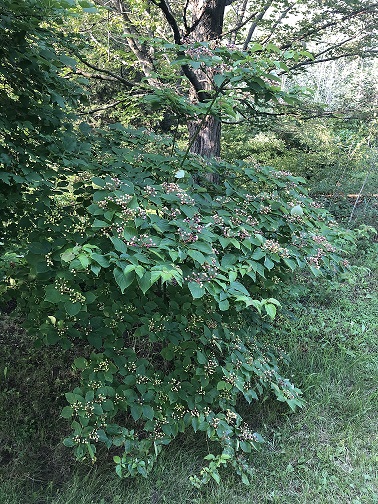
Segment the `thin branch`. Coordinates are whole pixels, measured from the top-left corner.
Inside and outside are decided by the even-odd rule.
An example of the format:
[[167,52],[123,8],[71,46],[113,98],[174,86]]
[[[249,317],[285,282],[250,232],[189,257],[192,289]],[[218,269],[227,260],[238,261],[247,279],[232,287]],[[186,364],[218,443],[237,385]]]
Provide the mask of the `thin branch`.
[[[182,45],[181,34],[176,20],[172,14],[165,0],[149,0],[161,9],[168,23],[172,30],[174,37],[175,44]],[[195,73],[193,72],[187,64],[183,64],[185,65],[181,65],[182,71],[194,88],[198,97],[199,101],[205,101],[209,99],[209,94],[204,89]],[[184,55],[183,51],[179,51],[177,55]]]
[[[353,52],[351,53],[347,53],[335,56],[331,56],[327,58],[319,59],[313,59],[315,60],[308,59],[298,64],[291,68],[290,67],[290,71],[292,71],[303,66],[313,65],[330,61],[357,56],[361,55],[360,54],[359,52]],[[282,72],[280,75],[284,74],[286,72]]]
[[76,57],[85,65],[93,70],[97,71],[112,77],[117,80],[121,82],[125,85],[130,88],[131,88],[135,87],[133,83],[116,74],[109,70],[100,68],[92,64],[87,61],[81,56],[79,54],[75,54]]
[[108,110],[108,109],[113,108],[122,103],[128,100],[128,98],[124,99],[121,99],[114,102],[95,109],[93,109],[83,112],[82,112],[77,115],[84,115],[93,114],[97,112]]
[[237,25],[228,31],[223,33],[222,33],[221,37],[225,37],[225,36],[229,35],[238,31],[243,27],[250,21],[256,17],[258,13],[259,12],[255,12],[249,16],[245,20],[241,22]]
[[183,21],[184,27],[187,33],[189,32],[189,28],[187,20],[187,10],[189,5],[189,1],[191,0],[186,0],[186,2],[183,11]]
[[201,21],[205,13],[205,9],[204,9],[201,14],[195,21],[192,26],[191,26],[186,34],[187,35],[188,35],[194,31]]
[[71,74],[79,75],[83,76],[89,79],[95,79],[105,81],[110,81],[114,82],[119,80],[114,77],[112,77],[108,75],[89,73],[77,68],[73,69],[72,69],[66,74],[65,78],[69,78]]
[[299,42],[305,39],[314,34],[318,34],[319,32],[331,27],[336,26],[340,23],[356,16],[360,14],[372,12],[378,6],[378,2],[374,4],[372,4],[367,8],[363,8],[355,10],[349,13],[343,17],[339,19],[334,21],[330,21],[320,26],[316,26],[308,31],[298,35],[295,41],[293,41],[280,47],[281,50],[285,50],[291,48],[294,42]]
[[243,51],[247,50],[249,44],[252,38],[254,32],[258,24],[263,18],[269,8],[273,2],[273,0],[268,0],[268,1],[263,7],[261,12],[257,15],[256,20],[252,24],[250,28],[246,39],[243,45]]
[[168,23],[172,30],[174,37],[175,44],[180,45],[182,44],[181,36],[179,28],[176,20],[171,12],[171,11],[168,5],[165,0],[150,0],[153,4],[160,8],[164,15]]
[[271,29],[270,34],[266,36],[264,40],[260,43],[264,44],[268,42],[277,27],[292,9],[295,5],[294,3],[290,5],[289,6],[289,7],[282,12],[280,16],[273,25]]

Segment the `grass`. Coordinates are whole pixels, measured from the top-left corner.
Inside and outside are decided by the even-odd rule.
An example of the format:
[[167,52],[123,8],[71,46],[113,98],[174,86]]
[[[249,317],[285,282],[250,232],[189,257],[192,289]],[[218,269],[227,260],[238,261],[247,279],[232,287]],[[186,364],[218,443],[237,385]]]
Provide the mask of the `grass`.
[[224,472],[221,485],[210,484],[201,491],[195,490],[188,481],[188,476],[199,471],[207,449],[205,439],[192,435],[176,440],[162,455],[151,477],[147,480],[120,481],[113,472],[112,464],[106,461],[97,466],[75,463],[69,450],[62,446],[61,440],[68,431],[68,424],[58,416],[60,409],[65,403],[63,393],[69,390],[76,377],[70,369],[71,355],[61,355],[58,349],[35,350],[17,324],[3,316],[0,329],[0,503],[9,504],[228,504],[233,501],[242,504],[277,503],[302,504],[378,504],[378,259],[376,247],[368,258],[370,269],[360,268],[346,277],[344,282],[313,282],[303,277],[295,290],[287,313],[277,319],[274,337],[289,355],[291,362],[286,371],[304,392],[306,407],[294,414],[276,402],[268,400],[247,410],[250,422],[264,435],[267,441],[262,450],[254,455],[254,474],[249,488],[232,475]]

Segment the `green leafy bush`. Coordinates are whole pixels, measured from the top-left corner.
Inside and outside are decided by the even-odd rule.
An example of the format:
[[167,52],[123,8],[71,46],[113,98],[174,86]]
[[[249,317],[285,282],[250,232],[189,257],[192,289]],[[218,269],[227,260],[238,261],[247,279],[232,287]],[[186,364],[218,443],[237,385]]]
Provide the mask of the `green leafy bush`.
[[[270,168],[205,161],[173,150],[170,155],[164,153],[169,147],[166,138],[154,137],[145,131],[130,131],[117,124],[95,136],[85,124],[80,130],[92,139],[91,172],[61,181],[55,192],[41,188],[30,193],[29,198],[35,209],[34,230],[29,231],[26,259],[31,268],[17,284],[20,308],[27,313],[27,325],[39,338],[40,343],[60,344],[64,349],[74,345],[79,356],[73,364],[81,376],[81,385],[65,395],[69,404],[61,414],[72,421],[72,435],[64,441],[66,446],[73,447],[77,456],[96,458],[96,447],[100,442],[113,452],[117,473],[121,476],[147,475],[162,447],[188,428],[205,432],[209,440],[219,443],[222,453],[207,456],[209,463],[192,481],[198,486],[212,478],[218,481],[220,465],[231,465],[247,484],[249,471],[248,456],[263,440],[239,413],[239,398],[251,403],[270,392],[293,410],[302,404],[299,390],[279,373],[276,355],[258,343],[259,331],[276,315],[278,293],[297,267],[307,267],[316,275],[338,271],[342,262],[330,242],[334,233],[325,212],[312,203],[300,186],[301,180]],[[205,177],[209,171],[218,172],[223,180],[221,185],[210,184]]]

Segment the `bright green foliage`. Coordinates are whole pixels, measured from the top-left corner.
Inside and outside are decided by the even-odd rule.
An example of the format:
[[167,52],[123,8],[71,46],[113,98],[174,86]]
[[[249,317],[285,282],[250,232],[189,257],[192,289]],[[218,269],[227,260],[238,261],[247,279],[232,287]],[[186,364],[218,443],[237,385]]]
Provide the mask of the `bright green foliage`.
[[[66,396],[69,404],[62,412],[63,417],[72,419],[73,434],[64,443],[75,448],[76,456],[94,458],[99,441],[113,451],[118,474],[124,476],[147,475],[162,447],[188,428],[206,432],[207,437],[221,445],[222,457],[214,459],[192,483],[200,485],[211,477],[218,481],[218,465],[229,464],[248,482],[248,455],[262,440],[238,413],[237,401],[240,396],[250,403],[270,391],[293,410],[301,404],[300,393],[288,380],[280,376],[275,355],[260,346],[257,339],[263,320],[266,325],[275,315],[279,302],[273,297],[297,267],[308,267],[316,274],[337,270],[339,259],[328,239],[332,234],[325,213],[314,206],[299,186],[300,180],[269,168],[206,162],[191,156],[183,163],[184,153],[161,154],[169,148],[165,139],[151,136],[145,131],[133,132],[115,124],[99,137],[93,137],[92,171],[100,175],[94,178],[84,173],[73,182],[74,192],[44,199],[35,216],[36,230],[30,233],[27,260],[32,269],[19,290],[24,292],[24,311],[30,310],[27,324],[46,344],[74,345],[82,355],[75,360],[75,367],[81,371],[81,385]],[[195,185],[193,178],[205,180],[204,171],[220,171],[225,176],[223,185]],[[300,205],[302,212],[291,212]],[[36,192],[29,197],[40,199]]]

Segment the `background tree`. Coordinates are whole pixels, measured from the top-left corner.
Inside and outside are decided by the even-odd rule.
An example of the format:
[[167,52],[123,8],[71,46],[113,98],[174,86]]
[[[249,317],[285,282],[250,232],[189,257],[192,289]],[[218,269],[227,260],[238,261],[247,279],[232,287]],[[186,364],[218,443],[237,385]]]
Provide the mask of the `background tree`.
[[[228,105],[233,100],[232,109],[238,120],[256,121],[267,108],[272,98],[267,80],[274,79],[273,73],[283,75],[289,72],[304,72],[309,66],[322,62],[351,57],[357,55],[374,56],[375,22],[378,4],[369,1],[305,2],[259,2],[218,0],[177,2],[155,1],[131,2],[118,0],[106,5],[111,9],[107,13],[107,28],[101,32],[99,45],[107,48],[108,63],[104,63],[103,70],[112,60],[115,66],[119,66],[120,54],[129,54],[127,60],[123,59],[130,75],[130,68],[136,65],[148,84],[163,89],[173,85],[183,97],[188,96],[193,104],[210,104],[215,94],[219,94],[218,106],[214,103],[211,114],[206,114],[206,107],[202,109],[201,124],[186,117],[192,152],[202,155],[220,157],[221,123],[230,119],[230,108],[224,107],[221,98],[226,93]],[[230,60],[231,43],[233,50],[241,50],[240,54],[235,54],[239,69],[244,65],[245,69],[244,79],[248,82],[248,73],[256,77],[254,63],[258,65],[264,53],[264,47],[277,52],[275,59],[269,54],[264,56],[269,60],[264,68],[266,77],[259,70],[259,75],[263,82],[240,86],[216,79],[214,75],[224,75]],[[168,81],[158,77],[156,71],[179,57],[182,63]],[[156,36],[168,43],[173,43],[177,46],[158,50],[156,44]],[[119,19],[118,35],[112,35],[112,19]],[[178,104],[170,102],[170,109],[178,113]],[[167,99],[161,99],[160,107],[167,107]],[[229,88],[240,88],[232,94]],[[141,89],[135,81],[133,87]],[[116,72],[112,77],[117,78],[120,74]],[[303,49],[309,49],[313,55]]]

